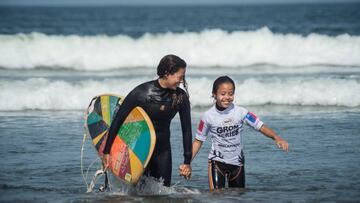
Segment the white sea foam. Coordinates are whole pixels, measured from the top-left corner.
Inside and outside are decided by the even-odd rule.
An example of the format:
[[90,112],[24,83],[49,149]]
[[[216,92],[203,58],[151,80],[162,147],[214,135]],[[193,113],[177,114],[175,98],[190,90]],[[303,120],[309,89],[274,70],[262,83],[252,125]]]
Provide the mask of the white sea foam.
[[160,58],[166,54],[173,53],[182,57],[192,66],[206,67],[210,66],[233,67],[240,67],[258,64],[273,64],[277,66],[305,66],[317,64],[323,64],[339,66],[360,66],[360,37],[345,34],[337,36],[329,36],[317,34],[312,34],[305,36],[294,34],[283,34],[273,33],[267,27],[254,31],[239,31],[229,32],[217,29],[198,32],[151,34],[146,34],[136,39],[125,35],[109,36],[102,35],[94,36],[81,36],[73,35],[69,36],[53,35],[47,35],[39,33],[8,35],[0,35],[0,66],[7,69],[22,68],[32,69],[36,67],[61,68],[70,68],[80,70],[103,70],[108,69],[156,66]]
[[164,180],[162,178],[159,180],[155,178],[147,176],[142,176],[139,181],[135,188],[128,185],[126,185],[118,181],[113,181],[113,188],[112,194],[119,196],[139,196],[150,195],[155,196],[162,195],[179,194],[183,195],[184,194],[201,194],[201,193],[198,189],[179,186],[175,184],[170,187],[163,186],[163,184]]
[[[128,92],[139,84],[145,81],[144,78],[126,79],[115,80],[111,79],[101,81],[97,80],[89,80],[85,81],[69,82],[61,80],[54,81],[43,78],[34,78],[23,81],[17,80],[0,80],[0,111],[32,109],[47,110],[85,110],[92,97],[98,94],[110,93],[126,95]],[[301,105],[340,106],[355,107],[360,106],[360,83],[357,78],[351,79],[324,78],[316,79],[307,79],[303,78],[264,80],[252,78],[244,80],[237,84],[235,102],[240,105],[260,105],[269,104],[292,105]],[[213,100],[211,97],[212,80],[205,78],[188,78],[189,86],[190,99],[192,106],[209,106],[213,104]]]

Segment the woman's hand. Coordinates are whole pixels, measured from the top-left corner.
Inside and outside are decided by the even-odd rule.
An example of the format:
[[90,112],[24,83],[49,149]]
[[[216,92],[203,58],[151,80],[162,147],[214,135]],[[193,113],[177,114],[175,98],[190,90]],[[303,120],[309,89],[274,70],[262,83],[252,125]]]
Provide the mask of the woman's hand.
[[108,168],[110,163],[110,158],[109,154],[104,154],[102,158],[103,169],[105,172]]
[[192,169],[190,164],[182,164],[179,166],[179,170],[180,176],[184,176],[184,178],[189,179],[191,178]]

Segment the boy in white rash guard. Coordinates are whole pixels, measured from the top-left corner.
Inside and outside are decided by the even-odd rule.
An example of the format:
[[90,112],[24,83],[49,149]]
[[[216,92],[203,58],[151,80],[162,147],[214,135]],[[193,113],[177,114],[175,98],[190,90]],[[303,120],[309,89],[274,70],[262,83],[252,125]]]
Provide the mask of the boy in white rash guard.
[[209,162],[208,166],[209,172],[209,184],[210,190],[224,188],[226,180],[228,181],[228,187],[234,187],[241,188],[245,187],[244,159],[242,142],[243,130],[244,126],[247,125],[260,132],[266,136],[273,139],[279,147],[285,151],[288,151],[288,143],[284,140],[268,127],[255,115],[244,108],[233,104],[235,89],[235,85],[232,79],[227,76],[223,76],[218,78],[214,81],[212,93],[213,96],[216,101],[216,104],[204,113],[200,121],[196,135],[196,139],[193,141],[192,160],[196,156],[206,138],[211,136],[212,142],[212,146],[208,156]]

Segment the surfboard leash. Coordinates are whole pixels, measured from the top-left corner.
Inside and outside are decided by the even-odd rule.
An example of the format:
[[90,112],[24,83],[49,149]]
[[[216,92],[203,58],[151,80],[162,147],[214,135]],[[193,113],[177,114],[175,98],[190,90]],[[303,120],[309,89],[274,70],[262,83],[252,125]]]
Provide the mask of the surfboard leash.
[[111,185],[109,180],[107,171],[102,170],[104,169],[100,169],[96,171],[90,184],[88,188],[87,189],[87,193],[92,192],[98,178],[104,175],[105,175],[105,181],[103,186],[102,184],[99,188],[99,190],[100,192],[111,191]]
[[83,155],[84,147],[87,136],[87,135],[85,132],[84,135],[81,150],[81,170],[82,176],[87,188],[87,193],[92,192],[97,180],[100,176],[105,175],[105,178],[104,185],[103,185],[99,187],[99,191],[103,192],[107,190],[111,191],[111,185],[109,180],[107,171],[105,171],[101,168],[96,171],[90,184],[87,182],[89,171],[92,166],[99,158],[96,158],[88,167],[86,171],[86,175],[84,175],[83,162]]
[[89,187],[89,184],[87,182],[87,173],[85,178],[83,167],[83,154],[85,141],[87,136],[86,133],[84,133],[82,145],[81,150],[81,155],[80,159],[81,158],[80,160],[81,164],[80,162],[81,166],[81,173],[84,181],[88,190]]

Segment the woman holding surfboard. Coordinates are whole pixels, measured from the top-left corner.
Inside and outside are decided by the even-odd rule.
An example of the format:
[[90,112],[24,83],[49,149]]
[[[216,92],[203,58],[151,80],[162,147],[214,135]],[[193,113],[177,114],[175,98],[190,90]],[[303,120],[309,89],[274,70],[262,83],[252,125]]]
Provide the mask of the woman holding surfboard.
[[[191,126],[190,105],[185,78],[186,66],[186,62],[177,56],[173,55],[166,55],[161,60],[157,68],[158,79],[141,84],[135,88],[127,95],[115,116],[110,127],[109,132],[104,150],[103,163],[105,170],[109,165],[109,154],[116,135],[120,127],[123,123],[125,119],[132,109],[138,106],[142,107],[148,115],[153,123],[156,134],[156,144],[150,161],[145,171],[145,174],[156,178],[164,178],[164,186],[170,186],[172,166],[170,139],[170,124],[175,115],[179,112],[182,130],[184,154],[184,164],[181,165],[181,174],[187,178],[191,176],[191,168],[190,164],[192,155],[192,133]],[[183,83],[186,92],[178,86]]]

